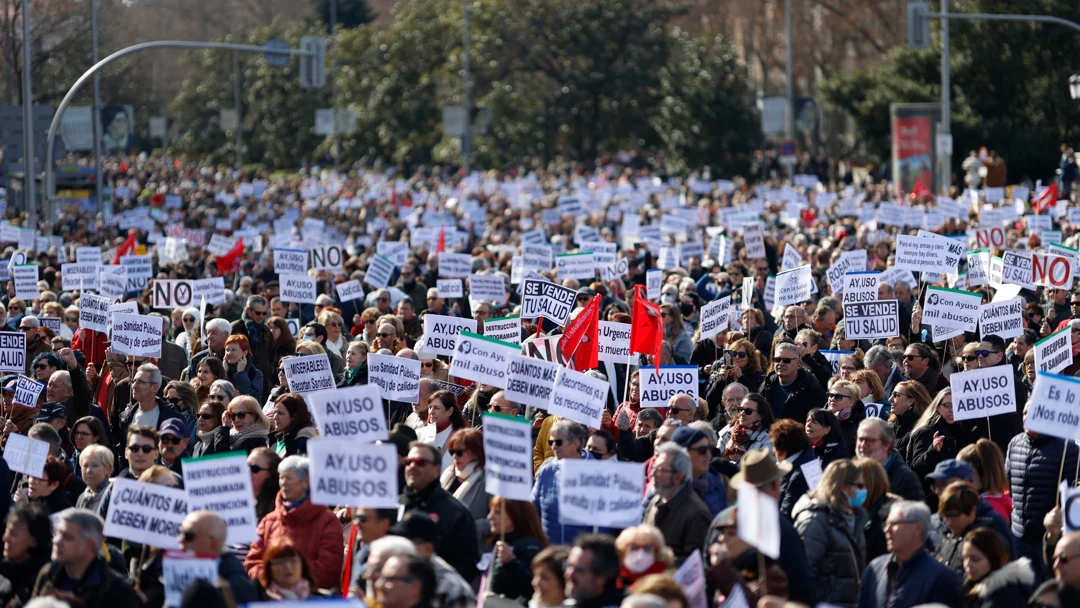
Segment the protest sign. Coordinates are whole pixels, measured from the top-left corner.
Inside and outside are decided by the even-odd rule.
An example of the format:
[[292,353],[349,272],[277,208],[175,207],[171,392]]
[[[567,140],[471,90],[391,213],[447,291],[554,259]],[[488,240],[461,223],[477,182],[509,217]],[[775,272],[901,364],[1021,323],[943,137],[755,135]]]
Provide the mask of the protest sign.
[[483,322],[483,335],[504,342],[515,344],[520,344],[521,340],[521,327],[520,318],[517,314],[511,316],[489,319]]
[[556,376],[555,384],[546,408],[549,414],[564,417],[592,428],[599,428],[603,411],[605,410],[607,393],[609,389],[608,382],[561,366]]
[[195,301],[193,282],[189,280],[170,280],[154,279],[152,289],[152,307],[156,309],[172,310],[176,308],[186,308],[192,306]]
[[332,389],[336,387],[336,382],[330,366],[328,356],[324,353],[302,356],[284,361],[281,365],[285,372],[287,382],[290,392],[303,393]]
[[880,273],[867,271],[855,272],[848,271],[843,278],[843,285],[842,300],[843,304],[852,303],[864,303],[878,300],[878,286]]
[[1023,250],[1008,250],[1003,254],[1002,277],[1002,283],[1019,285],[1032,291],[1036,289],[1033,276],[1032,259],[1031,251]]
[[1034,357],[1036,370],[1038,374],[1059,372],[1067,367],[1072,363],[1071,342],[1071,329],[1069,325],[1036,342],[1034,346],[1035,353]]
[[165,549],[177,549],[181,525],[189,510],[187,502],[187,492],[181,489],[160,485],[138,482],[134,480],[117,477],[112,480],[111,495],[105,522],[104,535],[111,538],[116,538],[139,544]]
[[644,464],[604,460],[567,459],[560,462],[559,510],[560,524],[594,526],[602,523],[605,527],[624,528],[640,524],[643,516]]
[[387,440],[386,419],[382,410],[382,399],[385,395],[375,383],[311,392],[304,396],[322,437],[346,438],[358,443],[367,443]]
[[358,444],[353,439],[333,438],[319,438],[308,441],[307,448],[310,461],[310,495],[312,504],[376,509],[381,508],[396,509],[398,500],[397,453],[394,444]]
[[845,328],[845,339],[852,340],[888,338],[899,336],[899,309],[897,300],[876,300],[867,302],[843,304]]
[[236,243],[236,239],[232,237],[228,237],[221,234],[212,234],[211,239],[206,248],[209,253],[214,256],[222,256],[228,253]]
[[24,264],[14,265],[12,271],[12,275],[15,285],[15,297],[29,302],[40,298],[40,291],[38,287],[39,268],[37,264]]
[[598,360],[613,363],[626,363],[630,353],[629,347],[631,324],[604,321],[600,321],[598,335]]
[[[111,334],[114,321],[115,313],[122,313],[136,315],[139,313],[138,302],[131,302],[127,302],[115,304],[110,304],[108,310],[108,316],[107,333]],[[200,318],[206,318],[203,316],[204,310],[200,310]]]
[[338,295],[339,300],[343,303],[363,298],[364,294],[362,286],[359,280],[352,280],[335,284],[335,288]]
[[803,264],[802,256],[799,253],[791,243],[786,243],[780,269],[782,271],[791,270]]
[[724,330],[728,329],[731,309],[731,296],[729,295],[709,303],[702,307],[700,313],[700,335],[699,340],[703,340],[711,338]]
[[527,278],[523,281],[523,296],[520,317],[529,319],[543,317],[560,326],[565,326],[576,301],[577,292],[573,289],[549,282]]
[[149,281],[154,275],[154,268],[152,256],[148,254],[146,255],[134,255],[124,256],[120,258],[120,264],[127,267],[128,285],[128,290],[133,290],[144,289],[147,285]]
[[84,293],[80,296],[79,305],[79,323],[80,327],[99,332],[107,333],[109,328],[109,306],[110,300],[107,298]]
[[70,263],[61,265],[62,287],[63,291],[76,291],[84,288],[88,290],[97,291],[97,285],[101,264],[85,264]]
[[18,376],[13,404],[35,409],[39,397],[46,387],[44,383],[36,381],[25,376]]
[[[345,255],[342,246],[337,244],[331,244],[327,245],[321,245],[310,249],[311,261],[311,268],[315,270],[323,270],[337,272],[341,272],[343,268],[343,264]],[[407,250],[408,244],[402,243]]]
[[640,401],[641,407],[660,408],[666,408],[671,397],[680,393],[685,393],[693,397],[696,405],[699,387],[696,366],[690,365],[673,365],[660,367],[658,372],[652,366],[644,366],[639,369],[640,393]]
[[223,452],[196,458],[183,458],[182,465],[184,487],[187,492],[188,507],[191,511],[204,510],[212,511],[224,519],[227,526],[226,544],[233,545],[253,542],[257,537],[258,519],[256,515],[251,475],[244,452]]
[[86,246],[78,246],[75,251],[76,263],[81,264],[102,264],[102,253],[100,247]]
[[108,265],[100,267],[101,271],[99,275],[99,291],[100,295],[112,301],[122,298],[128,287],[128,267],[121,265]]
[[205,580],[212,584],[216,583],[218,579],[218,558],[196,557],[195,555],[179,551],[167,551],[162,560],[162,569],[164,588],[164,605],[168,608],[180,608],[183,596],[188,587],[199,580]]
[[[438,278],[455,278],[460,279],[468,277],[471,272],[471,255],[462,253],[444,253],[438,254]],[[550,270],[549,266],[542,270]]]
[[976,331],[980,313],[982,294],[934,286],[928,286],[923,313],[922,323],[934,327],[963,329],[965,331]]
[[40,317],[39,320],[42,328],[46,328],[52,330],[56,336],[60,334],[60,328],[62,324],[62,319],[55,317]]
[[457,338],[456,346],[449,371],[450,376],[471,380],[483,384],[505,389],[507,381],[507,361],[509,357],[520,353],[520,346],[481,335],[471,331],[461,331]]
[[651,269],[646,272],[646,296],[648,300],[655,300],[659,298],[661,294],[663,277],[663,271],[658,269]]
[[421,361],[413,359],[373,353],[368,355],[368,372],[369,382],[380,386],[382,399],[412,403],[417,403],[419,399],[419,388],[421,368]]
[[551,398],[551,394],[559,368],[559,364],[519,354],[515,354],[507,357],[507,380],[505,390],[505,399],[527,406],[546,409]]
[[747,222],[742,225],[742,229],[744,240],[746,257],[749,259],[766,258],[766,250],[764,240],[764,225],[760,222],[754,222]]
[[831,365],[832,375],[836,376],[840,375],[839,367],[841,358],[846,355],[855,354],[855,351],[839,350],[819,350],[822,354]]
[[23,373],[26,368],[26,337],[24,333],[20,332],[10,332],[2,331],[0,334],[0,371]]
[[1036,432],[1040,434],[1072,441],[1080,440],[1080,399],[1080,378],[1052,373],[1044,373],[1040,371],[1037,375],[1032,391],[1029,410],[1024,419],[1024,429]]
[[956,271],[956,264],[949,266],[949,240],[943,236],[941,240],[907,235],[897,235],[894,268],[906,269],[912,271],[942,274]]
[[464,296],[463,280],[454,278],[455,279],[436,279],[436,287],[439,297],[444,298],[460,298]]
[[279,275],[280,297],[282,302],[292,302],[302,304],[314,304],[317,298],[316,283],[316,278],[305,275]]
[[204,297],[207,304],[223,304],[226,302],[224,277],[214,277],[194,280],[192,283],[194,301],[201,301]]
[[384,287],[387,285],[393,273],[395,266],[393,262],[384,256],[374,254],[370,259],[363,281],[376,289]]
[[753,485],[744,483],[739,485],[737,503],[737,529],[739,538],[773,559],[778,559],[780,551],[780,533],[779,506],[777,500],[766,494]]
[[306,250],[292,249],[280,249],[276,248],[273,250],[274,258],[274,271],[280,275],[306,275],[309,269],[308,258],[308,253]]
[[1075,278],[1080,275],[1080,252],[1076,249],[1064,246],[1058,243],[1049,243],[1047,247],[1048,252],[1057,255],[1064,257],[1069,261],[1071,270],[1071,277]]
[[595,264],[593,254],[589,253],[565,254],[556,256],[556,272],[557,276],[560,281],[567,279],[591,280],[595,278]]
[[528,420],[494,413],[484,413],[483,418],[483,436],[485,460],[485,492],[509,500],[531,501],[533,463],[532,458],[533,444],[531,426]]
[[397,266],[402,266],[407,264],[409,251],[409,242],[385,241],[381,240],[376,243],[376,253],[390,260]]
[[12,472],[24,474],[39,479],[43,477],[44,467],[51,450],[50,444],[44,441],[30,438],[24,435],[14,432],[8,435],[3,452],[3,458]]
[[508,295],[505,281],[502,276],[494,275],[484,275],[470,274],[468,278],[469,286],[469,296],[471,301],[490,301],[500,306],[506,302]]
[[476,320],[440,315],[428,314],[424,316],[423,333],[425,340],[423,347],[424,351],[438,355],[454,356],[457,344],[458,334],[462,331],[476,332],[477,326]]
[[675,582],[679,584],[689,601],[689,608],[708,608],[709,605],[706,594],[705,570],[700,549],[695,549],[673,575]]
[[989,250],[982,249],[971,251],[967,254],[968,282],[968,287],[975,287],[988,284],[988,279],[990,255]]
[[1034,284],[1038,286],[1044,286],[1056,289],[1071,289],[1073,282],[1073,270],[1070,261],[1067,257],[1049,253],[1034,252],[1031,257],[1032,265],[1032,276]]
[[1003,264],[1002,258],[993,255],[990,260],[989,269],[987,275],[988,284],[995,289],[1000,289],[1002,284]]
[[1062,481],[1059,490],[1061,498],[1061,504],[1063,529],[1063,533],[1067,535],[1080,530],[1080,488],[1072,488],[1069,479]]
[[1006,340],[1024,334],[1023,311],[1025,302],[1023,298],[1017,297],[1005,301],[988,303],[980,306],[980,332],[983,339],[990,335],[997,335]]
[[809,300],[811,295],[813,279],[810,265],[804,265],[789,271],[779,273],[776,277],[775,290],[776,299],[775,306],[791,306]]
[[117,354],[126,354],[141,357],[161,358],[163,335],[163,318],[159,317],[122,313],[114,313],[113,318],[113,324],[111,338],[111,350]]
[[957,421],[988,417],[1003,414],[1015,414],[1017,410],[1013,371],[1009,364],[953,373],[950,378],[950,384],[952,388],[954,417]]
[[550,271],[553,267],[553,254],[552,247],[544,244],[536,244],[522,243],[522,267],[526,270],[534,270],[542,272]]
[[521,234],[521,243],[539,244],[543,244],[547,242],[546,236],[542,228],[537,228],[537,229],[528,231]]

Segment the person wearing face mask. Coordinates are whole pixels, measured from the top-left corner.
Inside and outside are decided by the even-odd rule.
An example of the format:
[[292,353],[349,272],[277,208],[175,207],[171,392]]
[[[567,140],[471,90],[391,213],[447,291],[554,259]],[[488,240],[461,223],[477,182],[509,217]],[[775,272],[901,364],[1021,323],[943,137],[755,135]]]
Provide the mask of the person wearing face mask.
[[867,497],[867,492],[860,469],[848,459],[831,462],[825,469],[817,487],[798,500],[793,511],[795,527],[805,547],[812,580],[816,581],[818,601],[841,606],[853,606],[858,599],[860,574],[866,563],[866,539],[864,531],[868,516],[862,507]]
[[628,589],[638,580],[650,574],[662,574],[673,568],[675,560],[674,553],[665,543],[661,531],[654,526],[645,524],[627,528],[621,532],[615,541],[620,563],[619,588]]
[[699,298],[694,294],[686,294],[681,297],[679,303],[679,309],[683,319],[684,328],[687,333],[692,335],[697,328],[699,320],[698,313],[700,306],[698,302]]
[[682,315],[675,303],[666,303],[661,305],[661,310],[663,326],[663,342],[670,346],[675,363],[685,365],[691,359],[693,348],[693,341],[685,330]]
[[[396,288],[404,292],[411,301],[418,303],[425,302],[428,286],[424,283],[418,280],[416,267],[412,265],[405,265],[400,268],[400,281],[396,284]],[[421,310],[423,310],[424,305],[420,304]]]

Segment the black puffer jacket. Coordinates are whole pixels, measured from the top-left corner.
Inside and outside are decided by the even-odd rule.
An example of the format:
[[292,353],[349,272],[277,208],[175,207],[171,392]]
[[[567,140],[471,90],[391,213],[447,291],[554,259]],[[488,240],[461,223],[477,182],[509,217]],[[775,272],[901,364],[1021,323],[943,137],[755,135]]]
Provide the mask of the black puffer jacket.
[[1078,449],[1074,442],[1046,436],[1031,437],[1026,433],[1020,433],[1011,440],[1006,455],[1006,473],[1009,479],[1013,506],[1011,524],[1012,534],[1026,543],[1038,543],[1045,532],[1043,518],[1056,504],[1056,489],[1060,481],[1059,475],[1062,465],[1062,451],[1067,447],[1064,464],[1065,475],[1069,479],[1069,473],[1076,470]]
[[864,529],[868,516],[864,510],[856,508],[851,515],[842,513],[805,495],[796,505],[794,511],[795,526],[804,544],[813,580],[817,582],[818,600],[840,606],[855,606],[858,598],[861,574],[866,563],[866,540]]
[[[1027,605],[1027,599],[1033,591],[1035,583],[1035,574],[1028,558],[1022,558],[1005,565],[989,574],[973,586],[964,596],[965,606],[972,608],[1008,608]],[[1062,605],[1073,605],[1066,603]]]
[[[810,372],[800,367],[797,371],[797,375],[779,412],[774,406],[774,419],[788,418],[804,424],[807,416],[812,409],[825,407],[826,403],[825,391],[822,386]],[[771,373],[766,378],[759,391],[771,405],[773,396],[779,388],[780,383],[776,373]]]

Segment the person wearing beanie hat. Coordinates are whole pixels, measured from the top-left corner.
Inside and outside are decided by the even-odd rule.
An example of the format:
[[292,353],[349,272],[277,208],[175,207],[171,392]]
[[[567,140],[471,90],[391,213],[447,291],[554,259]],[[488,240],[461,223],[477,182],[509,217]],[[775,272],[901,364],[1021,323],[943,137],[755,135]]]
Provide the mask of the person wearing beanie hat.
[[712,516],[719,514],[727,505],[726,490],[722,480],[716,473],[710,470],[710,466],[713,450],[709,436],[702,430],[688,426],[683,426],[676,429],[672,437],[673,442],[687,449],[692,466],[692,477],[691,484],[695,492],[699,496],[709,509]]
[[175,341],[176,345],[184,349],[185,353],[192,353],[192,342],[197,343],[201,335],[201,327],[202,319],[198,308],[194,307],[190,307],[183,310],[183,314],[181,320],[183,330],[180,332]]

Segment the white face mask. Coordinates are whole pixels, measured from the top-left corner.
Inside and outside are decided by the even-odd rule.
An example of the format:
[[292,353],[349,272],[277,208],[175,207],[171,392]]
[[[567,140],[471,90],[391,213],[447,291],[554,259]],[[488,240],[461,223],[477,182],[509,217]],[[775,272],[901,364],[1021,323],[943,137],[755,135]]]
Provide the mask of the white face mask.
[[662,294],[661,298],[661,302],[667,304],[674,304],[676,301],[676,297],[671,294]]
[[655,557],[653,552],[645,549],[637,549],[629,552],[623,560],[623,564],[628,571],[634,574],[639,574],[644,572],[650,568],[655,562]]

